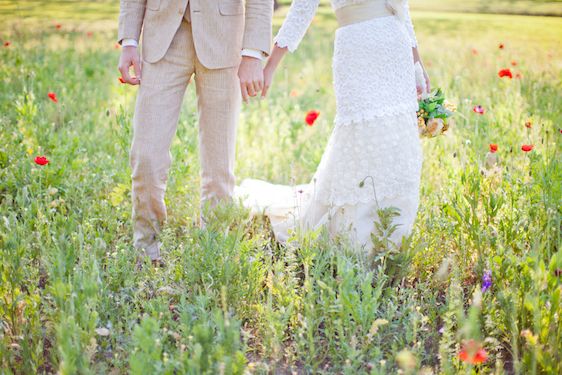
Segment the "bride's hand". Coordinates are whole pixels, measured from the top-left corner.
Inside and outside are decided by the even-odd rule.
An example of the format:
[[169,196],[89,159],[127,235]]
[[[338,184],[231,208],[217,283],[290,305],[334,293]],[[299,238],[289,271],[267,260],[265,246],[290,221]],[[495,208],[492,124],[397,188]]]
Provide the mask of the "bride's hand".
[[[430,80],[424,65],[422,61],[417,47],[414,47],[412,51],[413,51],[414,63],[416,66],[416,72],[417,90],[419,95],[422,95],[424,93],[424,89],[429,94],[431,90]],[[420,77],[419,75],[418,64],[421,69],[421,72],[424,77]]]
[[430,82],[429,77],[421,61],[417,61],[415,64],[416,86],[418,96],[422,96],[425,94],[429,94],[431,90]]
[[283,57],[289,50],[285,47],[282,48],[277,45],[275,45],[273,49],[266,65],[263,72],[264,76],[264,86],[262,92],[262,98],[266,96],[269,89],[272,83],[274,73],[277,67],[283,58]]
[[272,67],[268,64],[269,65],[266,65],[263,72],[264,78],[264,86],[262,92],[262,98],[266,97],[268,91],[272,83],[275,70],[276,69]]
[[427,93],[429,93],[431,92],[431,88],[430,79],[427,72],[425,68],[422,63],[423,75],[424,79]]

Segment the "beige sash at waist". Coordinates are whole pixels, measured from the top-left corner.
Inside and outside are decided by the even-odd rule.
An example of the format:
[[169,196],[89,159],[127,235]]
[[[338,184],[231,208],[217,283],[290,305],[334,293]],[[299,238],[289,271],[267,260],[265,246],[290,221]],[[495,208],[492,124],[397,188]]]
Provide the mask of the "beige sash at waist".
[[340,27],[342,27],[353,24],[370,20],[377,18],[391,16],[395,14],[392,8],[387,5],[387,0],[375,0],[368,2],[350,5],[340,8],[335,11],[336,17]]

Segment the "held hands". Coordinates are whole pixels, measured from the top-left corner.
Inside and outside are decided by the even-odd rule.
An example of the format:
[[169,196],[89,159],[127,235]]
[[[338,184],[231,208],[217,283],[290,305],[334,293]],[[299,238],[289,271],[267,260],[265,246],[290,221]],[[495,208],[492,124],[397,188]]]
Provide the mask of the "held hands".
[[[123,80],[127,83],[131,85],[139,85],[141,80],[141,65],[137,47],[131,46],[126,46],[122,48],[122,52],[120,58],[118,68],[122,76]],[[134,70],[135,76],[131,77],[129,72],[131,67],[132,66]]]
[[[260,65],[260,68],[262,80],[260,84],[257,86],[261,88],[261,97],[265,98],[272,83],[273,77],[275,71],[275,67],[270,66],[272,65],[267,64],[263,71]],[[254,89],[255,85],[255,80],[253,85],[246,84],[247,96],[244,96],[244,92],[245,86],[241,78],[240,77],[242,93],[245,102],[248,103],[248,98],[257,96],[259,91],[259,90]],[[254,88],[253,94],[250,91],[250,87]],[[255,75],[259,76],[259,72]]]
[[264,73],[261,60],[250,56],[243,56],[239,67],[238,74],[243,101],[248,103],[250,97],[255,97],[261,92],[264,97]]
[[[256,96],[260,90],[262,98],[266,96],[272,83],[274,72],[288,50],[286,47],[281,48],[277,45],[275,45],[264,69],[261,68],[261,61],[248,57],[244,57],[240,66],[239,73],[241,84],[242,94],[246,103],[249,96]],[[249,76],[257,77],[259,90],[255,86],[255,80],[250,79]],[[250,82],[252,82],[253,94],[249,91]],[[251,69],[252,74],[248,73]],[[245,90],[247,94],[245,97]]]

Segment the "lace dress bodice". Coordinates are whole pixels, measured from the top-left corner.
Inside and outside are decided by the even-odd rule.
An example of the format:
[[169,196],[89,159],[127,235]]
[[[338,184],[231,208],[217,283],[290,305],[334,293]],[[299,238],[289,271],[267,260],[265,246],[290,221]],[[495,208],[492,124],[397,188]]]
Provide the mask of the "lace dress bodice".
[[[285,20],[275,39],[275,43],[282,48],[287,47],[292,53],[296,50],[307,30],[317,10],[320,0],[293,0],[291,7]],[[413,48],[417,45],[414,28],[410,18],[408,0],[377,0],[380,1],[386,1],[388,6],[394,10],[396,15],[403,24],[407,31]],[[374,0],[331,0],[332,8],[335,10],[351,5],[363,3]]]

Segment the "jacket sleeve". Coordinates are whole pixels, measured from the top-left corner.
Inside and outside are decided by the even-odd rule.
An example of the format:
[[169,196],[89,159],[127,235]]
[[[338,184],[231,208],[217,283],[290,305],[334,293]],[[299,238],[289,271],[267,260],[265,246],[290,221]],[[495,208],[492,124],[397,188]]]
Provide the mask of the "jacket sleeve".
[[283,48],[287,47],[290,52],[294,52],[297,48],[304,36],[313,19],[319,4],[319,0],[294,0],[284,22],[275,39],[276,46]]
[[121,43],[123,39],[131,39],[139,41],[145,12],[146,0],[120,0],[120,8],[118,32],[118,42]]
[[263,52],[265,55],[269,55],[271,50],[271,43],[273,8],[273,0],[246,0],[245,27],[242,49],[251,49]]

